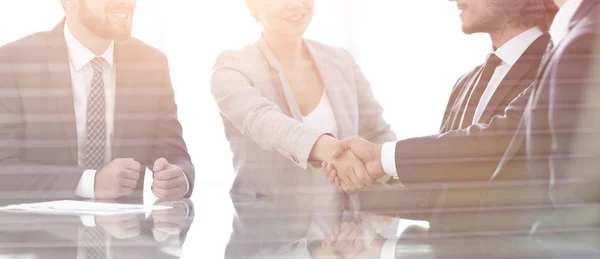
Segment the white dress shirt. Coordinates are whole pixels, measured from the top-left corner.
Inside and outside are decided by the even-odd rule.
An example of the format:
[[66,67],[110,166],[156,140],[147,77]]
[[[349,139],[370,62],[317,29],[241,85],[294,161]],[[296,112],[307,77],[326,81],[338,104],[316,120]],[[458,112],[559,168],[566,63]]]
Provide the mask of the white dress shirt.
[[569,27],[570,22],[577,11],[582,4],[583,0],[567,0],[560,9],[554,19],[552,24],[550,28],[550,32],[554,46],[557,46],[568,33]]
[[[69,57],[71,80],[73,91],[74,105],[74,109],[76,121],[78,152],[78,164],[83,167],[85,155],[85,149],[87,137],[87,113],[88,95],[93,74],[93,69],[90,63],[97,56],[83,45],[73,36],[68,27],[67,23],[65,23],[64,30],[64,35],[68,51]],[[105,163],[111,162],[111,148],[114,131],[114,119],[116,95],[116,71],[114,61],[114,41],[112,41],[107,49],[100,57],[104,59],[103,70],[103,76],[105,91],[106,113],[106,146]],[[95,178],[96,170],[85,170],[74,193],[82,198],[95,199]],[[187,184],[186,193],[189,191],[189,181],[184,173]]]
[[[84,164],[86,139],[87,139],[87,113],[88,95],[93,74],[93,68],[89,63],[97,56],[83,45],[73,36],[68,27],[67,23],[65,23],[64,32],[65,39],[69,55],[71,80],[73,91],[74,105],[74,109],[76,121],[78,149],[78,163],[80,166]],[[114,127],[115,94],[116,82],[116,76],[114,62],[114,42],[111,42],[109,47],[100,57],[104,59],[103,69],[103,73],[106,107],[106,134],[107,138],[106,143],[106,163],[110,162],[111,154],[111,141],[113,137]],[[83,198],[95,199],[95,195],[94,191],[95,177],[96,170],[86,170],[83,174],[77,187],[75,194]]]
[[[477,106],[472,123],[476,124],[479,120],[490,100],[500,84],[512,67],[529,47],[533,42],[543,35],[542,30],[538,27],[533,27],[514,37],[497,49],[494,53],[502,62],[495,70]],[[398,175],[395,158],[396,142],[389,142],[384,144],[382,148],[381,159],[382,165],[386,174],[398,179]]]
[[473,119],[472,124],[477,124],[494,93],[510,70],[531,44],[541,36],[543,35],[542,30],[537,26],[527,30],[516,36],[504,44],[493,53],[502,61],[496,68],[476,108]]

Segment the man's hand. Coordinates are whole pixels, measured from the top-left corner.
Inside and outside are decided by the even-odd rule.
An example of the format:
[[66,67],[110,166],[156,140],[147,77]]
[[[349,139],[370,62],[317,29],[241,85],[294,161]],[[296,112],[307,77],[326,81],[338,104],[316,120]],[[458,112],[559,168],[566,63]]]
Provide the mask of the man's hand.
[[139,218],[135,215],[128,214],[130,215],[106,216],[96,216],[95,219],[96,225],[102,228],[109,234],[113,237],[120,239],[125,239],[135,237],[140,235],[140,222]]
[[177,200],[181,199],[185,196],[188,184],[183,171],[180,167],[169,163],[165,158],[161,158],[156,160],[153,167],[153,175],[154,181],[152,185],[152,191],[160,200]]
[[339,181],[342,183],[338,186],[348,193],[354,193],[360,190],[366,186],[370,186],[373,182],[373,180],[367,173],[362,161],[350,151],[345,153],[343,149],[336,157],[332,157],[339,145],[340,141],[329,135],[322,135],[315,143],[308,159],[331,163],[332,165],[336,167],[340,177]]
[[339,177],[339,182],[342,184],[338,185],[342,189],[347,193],[356,193],[364,188],[372,185],[374,181],[369,175],[362,161],[350,150],[344,150],[341,154],[336,157],[330,164],[336,168],[337,172],[337,177]]
[[157,205],[169,206],[173,209],[165,210],[152,211],[153,225],[152,229],[155,240],[161,242],[167,240],[170,236],[179,235],[187,226],[188,218],[187,220],[188,212],[186,205],[182,202],[164,202]]
[[113,161],[97,172],[95,176],[94,189],[95,197],[98,199],[114,199],[130,195],[132,194],[140,177],[141,164],[131,158],[124,159],[122,158],[118,158]]
[[[348,150],[350,150],[363,162],[368,174],[371,179],[381,179],[386,175],[381,162],[381,153],[382,145],[372,143],[362,138],[354,137],[355,138],[350,138],[340,141],[333,154],[334,159],[341,156]],[[328,163],[324,163],[323,168],[327,177],[328,177],[331,183],[337,186],[341,186],[341,182],[339,178],[339,170],[335,164]]]

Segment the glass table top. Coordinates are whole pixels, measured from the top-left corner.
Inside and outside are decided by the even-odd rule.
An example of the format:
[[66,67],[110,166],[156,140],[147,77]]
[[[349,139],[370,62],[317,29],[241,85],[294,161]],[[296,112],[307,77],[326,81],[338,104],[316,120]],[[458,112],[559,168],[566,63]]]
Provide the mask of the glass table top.
[[[154,201],[150,204],[167,205],[174,209],[136,215],[108,216],[71,216],[5,212],[0,212],[0,258],[84,258],[283,258],[600,258],[599,204],[595,201],[596,193],[583,192],[576,198],[548,199],[550,191],[541,187],[517,188],[515,184],[496,188],[487,186],[485,192],[470,186],[433,188],[427,187],[402,189],[387,187],[360,194],[358,198],[343,195],[338,199],[325,202],[317,194],[290,194],[276,198],[231,196],[224,190],[206,188],[195,193],[192,199],[169,202]],[[2,200],[0,206],[25,202],[14,200]],[[474,205],[468,205],[467,200],[480,200]],[[576,185],[580,190],[586,184]]]

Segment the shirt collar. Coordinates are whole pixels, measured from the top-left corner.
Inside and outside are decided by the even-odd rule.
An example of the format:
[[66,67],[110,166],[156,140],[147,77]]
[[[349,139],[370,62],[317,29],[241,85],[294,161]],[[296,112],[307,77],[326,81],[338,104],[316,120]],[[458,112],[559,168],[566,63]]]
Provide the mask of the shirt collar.
[[569,30],[569,25],[574,16],[583,2],[583,0],[567,0],[559,10],[554,19],[552,25],[551,23],[550,32],[554,45],[556,45],[565,37]]
[[[64,31],[64,35],[69,55],[69,58],[76,70],[80,70],[97,56],[74,37],[70,31],[66,22],[65,21]],[[114,41],[111,41],[110,45],[104,53],[100,57],[104,59],[108,63],[111,68],[113,68],[114,54]]]
[[542,31],[538,26],[531,28],[514,37],[499,48],[493,53],[505,63],[512,67],[529,47],[533,42],[543,35]]

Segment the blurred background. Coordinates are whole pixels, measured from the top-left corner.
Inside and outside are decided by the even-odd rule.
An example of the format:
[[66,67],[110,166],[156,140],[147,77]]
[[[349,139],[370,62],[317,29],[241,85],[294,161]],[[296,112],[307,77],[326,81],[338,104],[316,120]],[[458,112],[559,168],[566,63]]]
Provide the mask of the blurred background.
[[[376,96],[385,109],[385,117],[400,139],[435,133],[438,129],[452,87],[460,76],[484,61],[491,48],[490,40],[484,35],[465,36],[462,32],[455,2],[432,0],[406,1],[374,0],[317,0],[315,18],[305,37],[348,49],[355,57],[369,79]],[[169,60],[173,85],[180,111],[179,116],[184,128],[184,136],[197,169],[196,189],[192,200],[203,207],[217,208],[230,214],[195,211],[211,221],[195,222],[195,228],[215,232],[212,243],[226,244],[230,233],[214,231],[216,225],[231,225],[233,209],[227,192],[234,177],[229,146],[224,135],[220,116],[211,96],[209,86],[212,66],[218,54],[225,49],[234,48],[253,42],[259,37],[259,29],[242,0],[199,1],[195,0],[138,0],[138,8],[135,15],[133,35],[166,53]],[[58,0],[0,0],[0,46],[38,31],[52,29],[62,18],[64,13]],[[223,255],[224,246],[199,247],[194,245],[208,241],[190,235],[183,249],[185,255],[201,248],[207,255],[207,248],[217,258]]]

